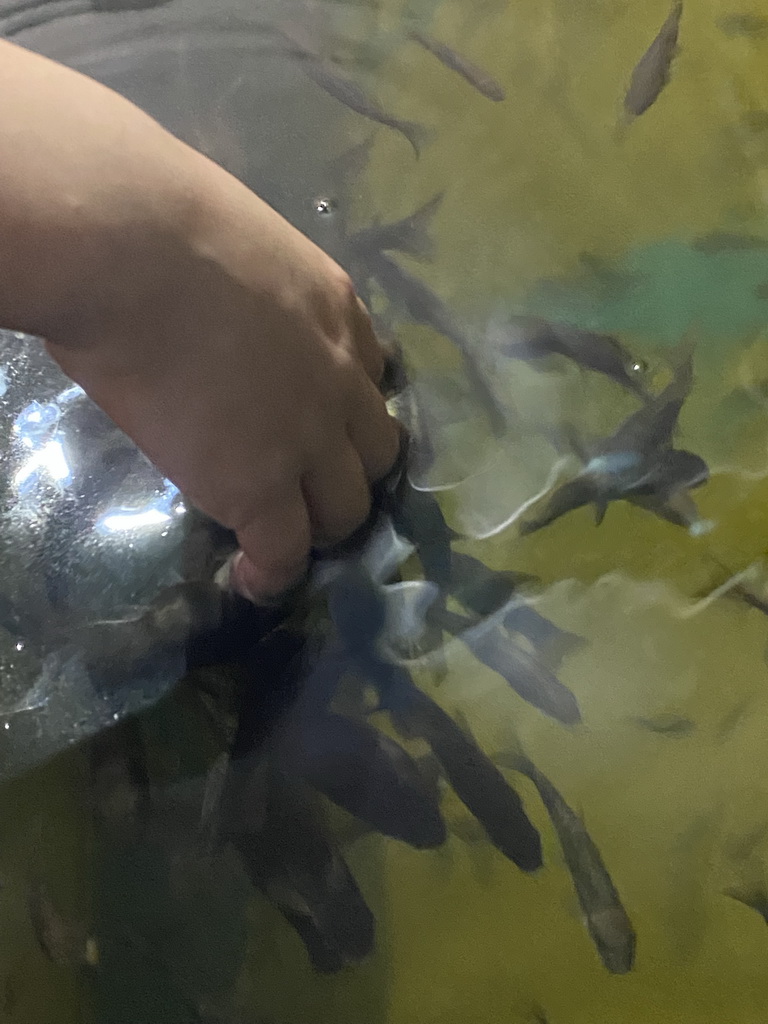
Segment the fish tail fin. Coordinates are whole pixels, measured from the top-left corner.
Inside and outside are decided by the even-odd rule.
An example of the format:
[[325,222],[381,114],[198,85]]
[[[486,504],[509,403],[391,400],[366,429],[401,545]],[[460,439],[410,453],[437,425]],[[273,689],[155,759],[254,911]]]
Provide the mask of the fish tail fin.
[[430,232],[431,222],[444,197],[444,192],[440,192],[414,212],[409,219],[409,229],[402,243],[397,247],[402,251],[417,258],[433,259],[435,250],[434,241]]
[[603,523],[609,503],[602,499],[595,502],[595,525],[599,526]]
[[401,131],[410,144],[413,149],[417,159],[420,157],[422,149],[431,141],[433,133],[430,129],[423,125],[416,122],[406,121],[402,121],[399,125]]

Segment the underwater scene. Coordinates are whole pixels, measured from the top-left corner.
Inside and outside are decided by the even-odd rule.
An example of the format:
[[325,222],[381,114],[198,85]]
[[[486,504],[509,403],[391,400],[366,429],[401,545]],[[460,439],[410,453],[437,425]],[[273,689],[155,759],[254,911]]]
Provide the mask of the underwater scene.
[[0,33],[110,84],[248,184],[347,268],[388,352],[388,405],[405,427],[401,459],[377,489],[370,521],[344,546],[317,554],[307,582],[279,608],[254,609],[225,586],[234,538],[196,512],[48,358],[38,340],[0,331],[0,1023],[26,1024],[763,1024],[768,1000],[768,9],[753,0],[460,0],[167,0],[1,0]]

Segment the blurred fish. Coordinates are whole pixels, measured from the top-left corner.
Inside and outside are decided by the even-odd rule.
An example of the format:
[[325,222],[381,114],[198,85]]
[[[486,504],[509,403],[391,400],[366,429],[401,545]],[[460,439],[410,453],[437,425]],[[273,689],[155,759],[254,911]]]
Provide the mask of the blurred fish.
[[450,589],[452,575],[453,557],[451,550],[452,533],[447,524],[438,501],[430,492],[416,490],[406,478],[398,490],[392,513],[394,525],[401,536],[414,545],[426,579],[435,584],[443,591]]
[[518,795],[472,737],[467,735],[457,723],[438,705],[418,689],[406,675],[398,687],[381,694],[382,707],[405,719],[410,732],[426,740],[442,767],[446,778],[458,797],[482,825],[494,846],[521,869],[528,872],[537,870],[543,864],[539,834],[528,818]]
[[120,832],[126,829],[141,827],[148,815],[151,803],[150,783],[147,762],[147,756],[139,721],[129,719],[91,739],[88,748],[95,815],[100,825],[112,832]]
[[387,113],[373,97],[368,96],[360,85],[334,68],[333,64],[325,59],[312,44],[302,38],[296,30],[283,24],[278,30],[288,43],[288,52],[299,58],[299,64],[304,73],[329,95],[363,117],[394,130],[400,134],[408,141],[417,157],[430,137],[430,133],[426,127],[414,122],[398,118]]
[[398,533],[389,515],[382,515],[375,526],[361,556],[362,563],[373,581],[380,584],[387,583],[396,574],[400,567],[415,551],[414,544]]
[[753,235],[748,235],[725,232],[714,232],[698,237],[693,241],[692,246],[695,250],[708,255],[714,255],[732,252],[759,251],[768,249],[768,239]]
[[376,223],[360,230],[351,236],[348,243],[353,256],[365,261],[369,252],[377,253],[396,250],[418,259],[433,259],[435,250],[434,243],[429,233],[430,224],[445,195],[441,192],[425,203],[410,215],[392,223],[383,224]]
[[452,595],[470,611],[479,616],[491,615],[510,602],[524,584],[535,582],[536,578],[528,574],[505,571],[493,570],[476,558],[459,552],[451,552],[450,589]]
[[528,641],[538,657],[554,668],[558,667],[564,658],[581,649],[587,643],[584,638],[560,627],[537,611],[530,604],[515,602],[504,615],[502,622],[505,628],[512,633],[519,633]]
[[295,772],[315,789],[339,806],[383,834],[403,841],[418,849],[435,848],[446,840],[446,832],[437,801],[425,782],[419,766],[398,744],[365,722],[355,721],[338,714],[327,712],[319,715],[305,716],[302,721],[291,726],[281,735],[279,756],[286,771]]
[[343,858],[326,832],[316,800],[307,788],[273,769],[270,773],[264,826],[258,834],[234,839],[252,881],[284,916],[301,938],[314,969],[326,973],[334,972],[365,959],[373,950],[375,921]]
[[662,27],[648,49],[634,68],[624,100],[624,112],[631,118],[640,116],[651,107],[670,80],[670,70],[673,61],[678,52],[679,29],[683,10],[682,0],[676,0]]
[[670,737],[681,737],[689,735],[695,730],[696,726],[692,720],[682,716],[671,714],[666,715],[662,714],[654,717],[637,717],[633,719],[634,723],[641,728],[651,732]]
[[637,452],[646,453],[671,444],[681,410],[693,386],[693,358],[694,344],[691,336],[685,336],[680,344],[677,353],[677,364],[672,379],[662,392],[626,419],[611,438],[600,447],[606,452]]
[[519,696],[549,716],[564,724],[572,725],[581,722],[581,714],[575,697],[554,675],[544,664],[517,643],[498,625],[492,621],[474,625],[471,620],[447,610],[441,610],[439,620],[444,629],[460,639],[482,663],[500,675]]
[[62,916],[54,904],[44,883],[37,881],[30,886],[27,896],[27,903],[31,922],[35,937],[42,951],[52,962],[68,968],[97,967],[99,963],[99,954],[97,942],[82,923],[66,919]]
[[528,361],[535,361],[553,355],[564,356],[583,368],[602,374],[643,399],[647,397],[640,370],[640,365],[627,349],[613,336],[591,332],[564,323],[555,323],[532,317],[516,318],[507,328],[497,328],[495,332],[505,338],[496,348],[503,356]]
[[723,894],[743,904],[758,913],[768,925],[768,892],[764,883],[757,883],[749,886],[730,887],[724,890]]
[[745,36],[757,39],[765,38],[768,34],[768,18],[752,13],[735,13],[720,18],[718,24],[724,34],[732,38],[739,36]]
[[382,637],[382,644],[386,652],[390,652],[399,660],[417,656],[425,650],[425,643],[430,633],[429,613],[432,607],[442,600],[439,589],[434,583],[418,580],[411,580],[388,585],[383,588],[387,612],[385,628]]
[[679,415],[693,383],[692,347],[685,341],[681,360],[672,379],[661,394],[651,399],[622,423],[613,435],[586,451],[574,436],[571,443],[584,464],[583,472],[554,491],[542,515],[521,525],[521,534],[528,534],[548,525],[568,512],[591,503],[595,504],[597,525],[602,522],[610,501],[628,500],[678,524],[690,525],[686,518],[690,509],[676,504],[686,491],[707,482],[709,471],[703,459],[693,453],[673,450],[671,446]]
[[506,93],[501,84],[482,68],[470,61],[448,45],[437,40],[418,30],[410,30],[409,37],[430,53],[447,68],[456,72],[485,97],[495,102],[503,101],[506,97]]
[[628,973],[634,965],[636,938],[634,930],[600,854],[580,818],[567,804],[559,792],[528,758],[516,751],[510,754],[497,756],[497,763],[525,775],[534,783],[546,808],[559,839],[589,931],[603,963],[612,974]]
[[377,281],[394,306],[416,323],[431,327],[454,344],[462,356],[469,382],[482,403],[495,434],[500,437],[505,431],[509,414],[495,394],[479,361],[476,349],[465,330],[440,297],[421,280],[404,269],[386,254],[380,251],[368,253],[365,260],[366,273]]

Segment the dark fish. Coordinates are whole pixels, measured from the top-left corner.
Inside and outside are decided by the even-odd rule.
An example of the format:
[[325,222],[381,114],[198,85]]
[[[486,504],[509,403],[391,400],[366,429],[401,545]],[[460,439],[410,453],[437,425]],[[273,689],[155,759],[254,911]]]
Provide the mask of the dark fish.
[[624,108],[627,115],[636,118],[649,109],[669,82],[671,65],[678,51],[679,28],[683,10],[682,0],[676,0],[668,16],[658,34],[633,70],[628,89],[624,99]]
[[542,854],[539,834],[528,818],[518,795],[472,737],[467,735],[447,713],[411,683],[407,676],[402,686],[382,696],[382,706],[405,718],[410,732],[426,740],[442,767],[446,778],[458,797],[483,827],[494,846],[521,869],[528,872],[537,870],[542,865]]
[[761,612],[762,615],[768,616],[768,600],[764,599],[742,584],[738,583],[727,591],[727,595],[740,600],[745,604]]
[[644,454],[671,444],[681,410],[693,386],[693,341],[687,336],[678,348],[678,363],[672,379],[662,392],[626,419],[611,438],[600,446],[601,452],[639,452]]
[[629,391],[643,398],[648,394],[642,381],[638,363],[614,336],[583,330],[567,324],[549,322],[538,318],[518,318],[511,326],[509,340],[498,348],[502,355],[527,361],[534,361],[553,355],[564,356],[583,368],[599,373],[613,380]]
[[761,39],[768,36],[768,18],[753,13],[730,14],[719,19],[718,23],[722,31],[729,37],[744,36]]
[[689,735],[695,730],[696,726],[694,722],[688,718],[672,714],[650,717],[638,717],[634,719],[635,724],[648,731],[669,737],[681,737]]
[[443,65],[457,73],[485,97],[495,102],[503,101],[506,97],[505,91],[501,84],[482,68],[468,60],[447,44],[438,41],[418,30],[412,30],[409,34],[411,38],[439,60]]
[[442,590],[450,589],[452,575],[453,557],[451,550],[452,533],[445,520],[439,503],[433,494],[414,489],[406,479],[398,493],[397,505],[392,512],[395,527],[400,534],[414,545],[426,579],[434,583]]
[[90,767],[96,816],[102,827],[115,831],[138,827],[148,818],[151,802],[147,756],[139,721],[129,719],[93,738],[89,743]]
[[314,968],[321,972],[334,972],[363,960],[371,953],[374,943],[374,918],[342,856],[327,834],[315,799],[305,787],[273,769],[270,773],[266,810],[262,830],[255,835],[236,837],[235,843],[252,881],[283,915],[301,937]]
[[696,250],[707,255],[715,255],[723,253],[754,251],[761,251],[768,248],[768,240],[759,236],[722,232],[714,232],[695,239],[691,246]]
[[462,356],[469,382],[483,404],[494,432],[499,436],[505,432],[507,421],[507,414],[492,388],[478,360],[474,346],[463,328],[440,297],[418,278],[402,268],[386,254],[381,252],[370,253],[365,257],[366,272],[378,282],[392,304],[416,323],[431,327],[454,344]]
[[184,653],[189,669],[231,660],[275,626],[286,612],[282,608],[258,609],[249,602],[220,588],[214,582],[190,581],[166,588],[143,613],[133,618],[96,622],[84,628],[78,638],[86,661],[94,675],[108,684],[115,677],[124,678],[140,672],[165,653]]
[[537,656],[556,668],[564,658],[582,648],[586,642],[583,637],[561,628],[538,612],[531,605],[524,603],[516,603],[506,613],[502,621],[505,628],[512,633],[518,633],[525,637],[536,652]]
[[442,202],[444,193],[439,193],[408,216],[397,221],[384,225],[376,223],[355,233],[348,241],[352,254],[364,260],[367,252],[383,252],[395,250],[419,259],[432,259],[434,255],[434,243],[429,233],[429,227],[436,211]]
[[446,832],[437,801],[425,783],[418,765],[398,744],[365,722],[355,721],[338,714],[326,713],[306,717],[282,734],[280,742],[280,757],[286,769],[296,773],[315,789],[336,804],[385,835],[401,840],[418,849],[435,848],[446,840]]
[[633,969],[636,939],[634,930],[611,878],[596,846],[578,815],[569,807],[559,792],[528,758],[516,753],[496,758],[499,763],[525,775],[534,783],[547,810],[559,839],[589,931],[603,963],[611,973],[624,974]]
[[99,953],[96,941],[82,923],[66,919],[61,914],[53,902],[44,883],[38,881],[30,886],[27,896],[27,903],[31,922],[35,937],[42,951],[52,962],[69,968],[96,967],[99,962]]
[[318,53],[287,29],[281,27],[280,32],[288,40],[290,52],[299,58],[301,67],[305,74],[329,95],[353,111],[370,120],[394,130],[401,134],[409,143],[418,158],[422,147],[430,137],[430,132],[422,125],[390,115],[371,97],[367,95],[361,86],[338,71]]
[[576,698],[554,675],[548,668],[511,638],[502,627],[487,622],[476,625],[464,617],[449,611],[441,611],[440,620],[445,630],[461,639],[481,662],[498,674],[525,700],[559,722],[570,725],[580,723],[581,715]]
[[471,556],[457,552],[452,552],[450,568],[450,591],[469,611],[481,617],[492,615],[511,601],[521,586],[535,581],[535,577],[522,573],[507,571],[492,570],[481,561]]
[[677,523],[686,523],[686,514],[674,504],[687,489],[699,486],[708,479],[708,468],[703,459],[693,453],[671,449],[679,414],[693,384],[692,347],[686,339],[682,347],[682,356],[673,378],[661,394],[651,399],[622,423],[613,435],[595,445],[592,451],[583,451],[576,438],[573,445],[585,465],[579,476],[559,487],[550,498],[544,511],[540,516],[521,525],[521,534],[528,534],[548,525],[568,512],[591,503],[596,506],[596,523],[601,524],[610,501],[628,500]]
[[644,456],[636,452],[628,451],[597,455],[591,459],[579,477],[562,485],[550,498],[544,511],[539,517],[521,524],[520,531],[523,536],[543,528],[574,509],[593,503],[596,508],[596,523],[601,525],[609,504],[614,501],[626,500],[678,525],[689,527],[699,518],[695,507],[681,507],[681,500],[687,498],[686,489],[700,486],[708,479],[709,471],[704,460],[692,453],[684,451],[667,451],[657,455],[651,454]]
[[750,886],[738,887],[732,887],[723,891],[725,895],[743,904],[758,913],[768,925],[768,892],[762,883]]

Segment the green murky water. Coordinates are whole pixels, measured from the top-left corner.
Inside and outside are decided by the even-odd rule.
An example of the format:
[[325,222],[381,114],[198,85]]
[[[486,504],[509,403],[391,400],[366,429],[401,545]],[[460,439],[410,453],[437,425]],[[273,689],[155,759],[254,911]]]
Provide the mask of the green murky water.
[[[768,309],[768,244],[729,249],[700,243],[715,232],[767,238],[768,130],[757,115],[768,112],[768,38],[726,34],[720,20],[748,9],[715,0],[687,0],[672,81],[652,108],[619,139],[615,130],[629,73],[669,11],[665,0],[639,5],[620,0],[524,0],[482,7],[411,0],[409,12],[491,71],[507,87],[507,102],[491,104],[410,42],[383,48],[374,79],[382,103],[436,130],[417,165],[398,136],[380,131],[354,213],[365,224],[372,209],[394,220],[443,189],[446,195],[434,227],[438,257],[417,271],[466,315],[482,320],[490,311],[531,312],[618,334],[654,376],[691,323],[696,336],[696,386],[682,413],[680,442],[708,459],[713,477],[696,499],[712,530],[696,537],[624,503],[614,504],[598,530],[589,508],[574,512],[540,533],[522,539],[514,526],[468,548],[493,566],[535,573],[542,581],[539,611],[589,642],[565,660],[558,676],[578,697],[584,725],[570,730],[541,716],[467,653],[452,655],[444,683],[421,679],[447,709],[462,709],[487,751],[504,751],[518,741],[583,817],[620,890],[638,935],[636,966],[627,977],[609,976],[594,952],[557,841],[532,784],[521,786],[527,809],[543,835],[545,868],[525,877],[472,830],[471,818],[455,798],[444,798],[451,839],[438,852],[419,852],[377,837],[350,838],[345,852],[378,922],[377,951],[369,963],[326,979],[312,972],[297,937],[266,903],[244,891],[222,920],[207,921],[201,891],[198,921],[179,922],[166,942],[233,989],[243,1020],[293,1024],[716,1024],[759,1024],[768,1004],[768,927],[758,914],[724,893],[768,885],[768,619],[736,600],[705,598],[727,575],[762,559],[768,547]],[[0,1020],[33,1024],[86,1020],[153,1024],[184,1019],[171,996],[142,1003],[142,1020],[131,1009],[131,983],[94,998],[88,979],[48,963],[34,942],[25,914],[24,877],[36,846],[62,907],[83,915],[98,878],[111,892],[130,891],[131,864],[100,863],[81,799],[86,767],[75,753],[0,792]],[[523,364],[514,367],[516,393],[555,403],[551,417],[576,415],[581,428],[599,435],[632,411],[633,401],[607,382],[575,373],[559,378],[557,389]],[[513,499],[537,449],[521,435],[494,469],[494,500]],[[227,978],[229,925],[249,931],[248,956],[233,978]],[[413,362],[429,361],[442,351],[426,329],[403,333]],[[396,29],[404,9],[388,1],[371,20],[384,34]],[[650,731],[638,723],[673,716],[691,723],[679,736]],[[139,957],[132,968],[168,995],[168,981]],[[463,515],[460,496],[445,503],[451,518]],[[156,748],[166,744],[159,717],[153,728]],[[122,912],[117,898],[98,914]]]

